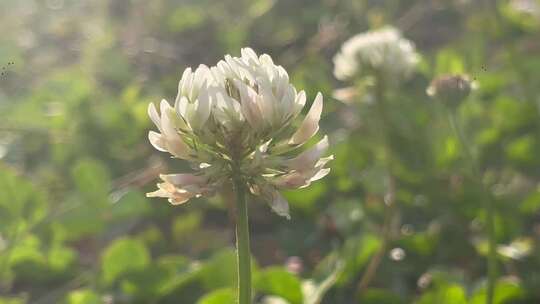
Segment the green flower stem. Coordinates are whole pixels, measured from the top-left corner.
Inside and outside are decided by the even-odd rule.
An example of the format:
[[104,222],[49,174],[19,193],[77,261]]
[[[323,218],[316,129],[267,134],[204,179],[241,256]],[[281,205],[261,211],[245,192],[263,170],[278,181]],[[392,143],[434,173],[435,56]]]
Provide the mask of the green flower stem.
[[247,203],[246,196],[246,187],[245,183],[241,178],[237,171],[233,175],[234,189],[236,193],[236,198],[237,202],[236,207],[237,218],[236,229],[237,253],[238,273],[238,304],[251,304],[251,265],[250,246]]
[[20,230],[20,225],[17,224],[11,233],[8,239],[8,245],[4,250],[4,254],[3,258],[0,262],[0,290],[7,286],[2,286],[2,281],[8,273],[9,269],[9,261],[11,258],[12,253],[20,237],[24,232]]
[[488,239],[488,255],[487,262],[488,274],[487,289],[486,304],[493,304],[495,284],[497,277],[497,265],[496,246],[495,223],[495,212],[494,203],[482,180],[482,176],[481,171],[475,157],[473,155],[465,137],[457,122],[455,113],[452,109],[449,113],[449,120],[452,128],[458,138],[472,169],[474,177],[480,185],[483,190],[485,196],[486,212],[486,220]]
[[387,179],[388,186],[384,201],[385,205],[384,220],[381,232],[382,241],[379,249],[370,260],[368,265],[358,284],[357,290],[359,295],[368,287],[375,276],[389,244],[391,240],[391,228],[393,221],[395,211],[396,187],[396,179],[391,171],[391,151],[389,135],[389,130],[391,126],[390,120],[387,115],[386,106],[384,77],[381,75],[377,75],[374,91],[375,97],[375,105],[380,126],[381,137],[383,141],[384,155],[384,159],[386,163]]

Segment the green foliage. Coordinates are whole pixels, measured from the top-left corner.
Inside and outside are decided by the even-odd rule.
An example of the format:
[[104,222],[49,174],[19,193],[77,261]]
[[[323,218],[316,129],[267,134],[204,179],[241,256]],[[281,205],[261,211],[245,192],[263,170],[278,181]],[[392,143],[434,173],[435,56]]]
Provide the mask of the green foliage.
[[374,236],[367,234],[360,238],[351,237],[344,245],[344,250],[343,255],[345,258],[345,266],[343,271],[338,278],[338,284],[342,285],[346,285],[355,280],[357,276],[366,265],[371,257],[380,249],[381,244],[381,240]]
[[[495,287],[494,302],[496,304],[502,304],[519,303],[520,301],[525,299],[525,290],[520,286],[518,282],[514,282],[501,280],[497,282]],[[484,285],[483,287],[476,291],[473,295],[471,299],[468,303],[473,304],[480,304],[486,302],[486,289]]]
[[0,304],[18,304],[25,303],[23,299],[19,298],[12,298],[0,297]]
[[231,289],[218,289],[206,295],[200,299],[197,303],[198,304],[218,304],[235,303],[236,299],[236,293]]
[[[332,160],[330,176],[306,188],[283,192],[290,204],[292,218],[289,222],[272,214],[267,205],[254,199],[249,205],[255,300],[265,304],[484,303],[486,296],[486,217],[483,188],[472,174],[463,146],[450,128],[444,107],[427,98],[425,91],[432,78],[443,73],[468,73],[479,87],[455,110],[473,156],[478,160],[482,179],[497,207],[496,227],[499,274],[494,303],[540,303],[540,228],[540,95],[539,22],[537,1],[437,1],[436,5],[427,1],[308,0],[292,1],[262,0],[111,1],[20,1],[0,1],[0,67],[4,73],[0,80],[0,303],[86,303],[235,303],[237,281],[232,194],[225,188],[224,195],[209,199],[199,198],[181,206],[170,206],[165,200],[145,198],[145,193],[153,189],[159,173],[187,172],[186,164],[152,149],[146,135],[152,126],[147,114],[147,104],[164,98],[173,103],[178,81],[185,67],[214,63],[226,53],[237,55],[244,45],[271,55],[274,61],[284,67],[298,90],[306,90],[308,108],[319,90],[325,95],[321,129],[330,136]],[[344,40],[362,31],[392,24],[416,44],[422,63],[408,81],[386,89],[388,145],[383,140],[370,80],[347,83],[334,79],[332,58]],[[394,217],[388,221],[388,202],[389,172],[396,186]],[[359,283],[374,259],[380,260],[369,285],[360,291]],[[337,99],[336,88],[353,93],[346,104]]]
[[279,296],[286,300],[292,304],[299,304],[303,303],[303,298],[300,280],[292,274],[281,268],[273,267],[262,271],[254,281],[255,288],[266,294],[275,295]]
[[6,167],[0,167],[0,183],[2,186],[2,196],[0,196],[0,217],[2,224],[0,228],[3,233],[7,233],[14,230],[20,229],[24,229],[36,224],[46,216],[48,208],[45,195],[43,192],[37,189],[28,181],[24,177],[16,175],[13,171]]
[[236,255],[234,251],[230,250],[225,250],[218,252],[206,261],[199,273],[201,282],[207,289],[215,289],[225,287],[234,287],[237,281],[236,268]]
[[132,239],[125,238],[117,240],[104,250],[101,266],[105,282],[110,283],[115,281],[123,276],[132,272],[143,269],[150,263],[150,256],[148,250],[142,242]]
[[69,293],[66,300],[67,304],[97,304],[102,303],[102,301],[99,295],[90,290],[80,289],[82,290],[75,290]]
[[[389,292],[385,290],[371,288],[365,291],[360,297],[358,303],[369,304],[397,304],[406,303],[401,297],[393,293]],[[428,302],[431,303],[440,303],[438,302]]]

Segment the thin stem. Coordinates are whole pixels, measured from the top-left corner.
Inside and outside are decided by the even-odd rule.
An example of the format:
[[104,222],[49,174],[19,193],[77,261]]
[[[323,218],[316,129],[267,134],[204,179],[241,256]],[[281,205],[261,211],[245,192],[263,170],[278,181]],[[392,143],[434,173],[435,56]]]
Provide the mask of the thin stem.
[[358,285],[358,293],[361,294],[364,290],[368,288],[375,275],[390,242],[391,238],[390,238],[392,222],[394,212],[395,198],[395,179],[393,175],[389,175],[388,183],[389,183],[387,194],[385,201],[387,204],[385,212],[385,217],[381,233],[382,237],[382,243],[379,249],[372,258],[369,263]]
[[0,263],[0,291],[4,286],[2,281],[6,276],[9,270],[9,261],[11,258],[12,253],[20,237],[25,232],[21,231],[21,230],[19,225],[17,224],[13,229],[13,230],[9,239],[8,240],[9,242],[5,251],[4,256]]
[[246,187],[245,183],[241,178],[237,170],[233,174],[234,189],[236,193],[237,203],[236,207],[237,217],[236,231],[237,251],[238,275],[238,304],[251,304],[251,266],[250,245],[248,219],[248,213],[246,195]]
[[391,227],[393,220],[395,206],[396,190],[396,180],[391,171],[391,151],[389,135],[388,131],[391,125],[390,120],[387,115],[386,109],[384,77],[381,75],[376,76],[375,91],[374,89],[377,114],[380,125],[381,137],[383,141],[384,157],[386,164],[387,177],[388,185],[387,192],[384,199],[385,205],[385,210],[383,226],[381,231],[382,243],[380,248],[371,259],[365,271],[358,284],[358,293],[360,294],[368,287],[375,276],[379,267],[383,257],[391,240]]
[[471,166],[474,177],[480,185],[486,198],[485,197],[486,213],[486,220],[488,239],[488,253],[487,262],[488,274],[486,304],[493,304],[495,285],[497,277],[497,265],[496,246],[495,223],[495,212],[494,203],[482,180],[482,176],[480,168],[476,159],[472,153],[465,137],[457,121],[456,116],[454,111],[449,111],[449,120],[453,130],[459,139],[460,143]]
[[467,140],[464,134],[458,124],[455,112],[451,110],[449,113],[449,121],[453,131],[458,138],[461,145],[465,153],[466,158],[470,165],[472,170],[475,177],[481,177],[481,173],[479,167],[473,154],[471,150]]

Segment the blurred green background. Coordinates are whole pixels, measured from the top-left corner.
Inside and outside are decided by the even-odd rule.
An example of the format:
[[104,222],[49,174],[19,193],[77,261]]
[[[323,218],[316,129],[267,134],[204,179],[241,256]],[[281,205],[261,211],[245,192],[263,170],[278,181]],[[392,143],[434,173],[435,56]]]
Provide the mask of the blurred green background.
[[[450,129],[441,106],[428,99],[424,91],[433,77],[442,73],[467,72],[479,83],[479,89],[457,110],[470,144],[480,161],[483,178],[496,202],[499,275],[495,303],[540,303],[540,2],[535,0],[371,0],[222,0],[150,0],[1,0],[0,5],[0,171],[0,303],[196,303],[233,303],[235,286],[234,223],[228,194],[210,199],[197,199],[174,209],[163,199],[147,199],[143,193],[153,190],[159,172],[177,172],[186,165],[152,149],[146,132],[153,127],[145,112],[148,104],[162,99],[174,100],[182,70],[200,63],[211,65],[228,53],[238,55],[241,47],[248,46],[271,55],[276,63],[285,66],[297,88],[306,90],[311,102],[318,90],[326,96],[321,129],[330,135],[334,159],[330,176],[306,189],[285,193],[291,205],[292,221],[276,216],[265,203],[252,200],[250,210],[256,303],[293,304],[484,303],[486,271],[485,213],[478,184],[471,176],[459,142]],[[394,25],[416,44],[423,61],[414,76],[389,95],[391,128],[397,208],[390,227],[388,247],[381,251],[384,216],[385,174],[381,143],[375,135],[370,103],[360,96],[348,104],[332,98],[334,90],[347,86],[333,78],[332,58],[344,40],[358,33],[388,24]],[[381,261],[368,288],[358,286],[369,262],[376,257]]]

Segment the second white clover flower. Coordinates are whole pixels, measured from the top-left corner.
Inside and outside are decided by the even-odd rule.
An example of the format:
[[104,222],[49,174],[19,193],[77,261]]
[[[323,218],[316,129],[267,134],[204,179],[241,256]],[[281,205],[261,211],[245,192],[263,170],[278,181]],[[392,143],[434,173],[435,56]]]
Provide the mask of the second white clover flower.
[[337,79],[342,80],[352,80],[356,78],[377,73],[382,74],[387,78],[400,79],[407,78],[413,71],[419,61],[419,56],[412,42],[404,38],[398,30],[392,27],[386,27],[381,29],[359,34],[352,37],[343,44],[340,51],[334,56],[334,74]]

